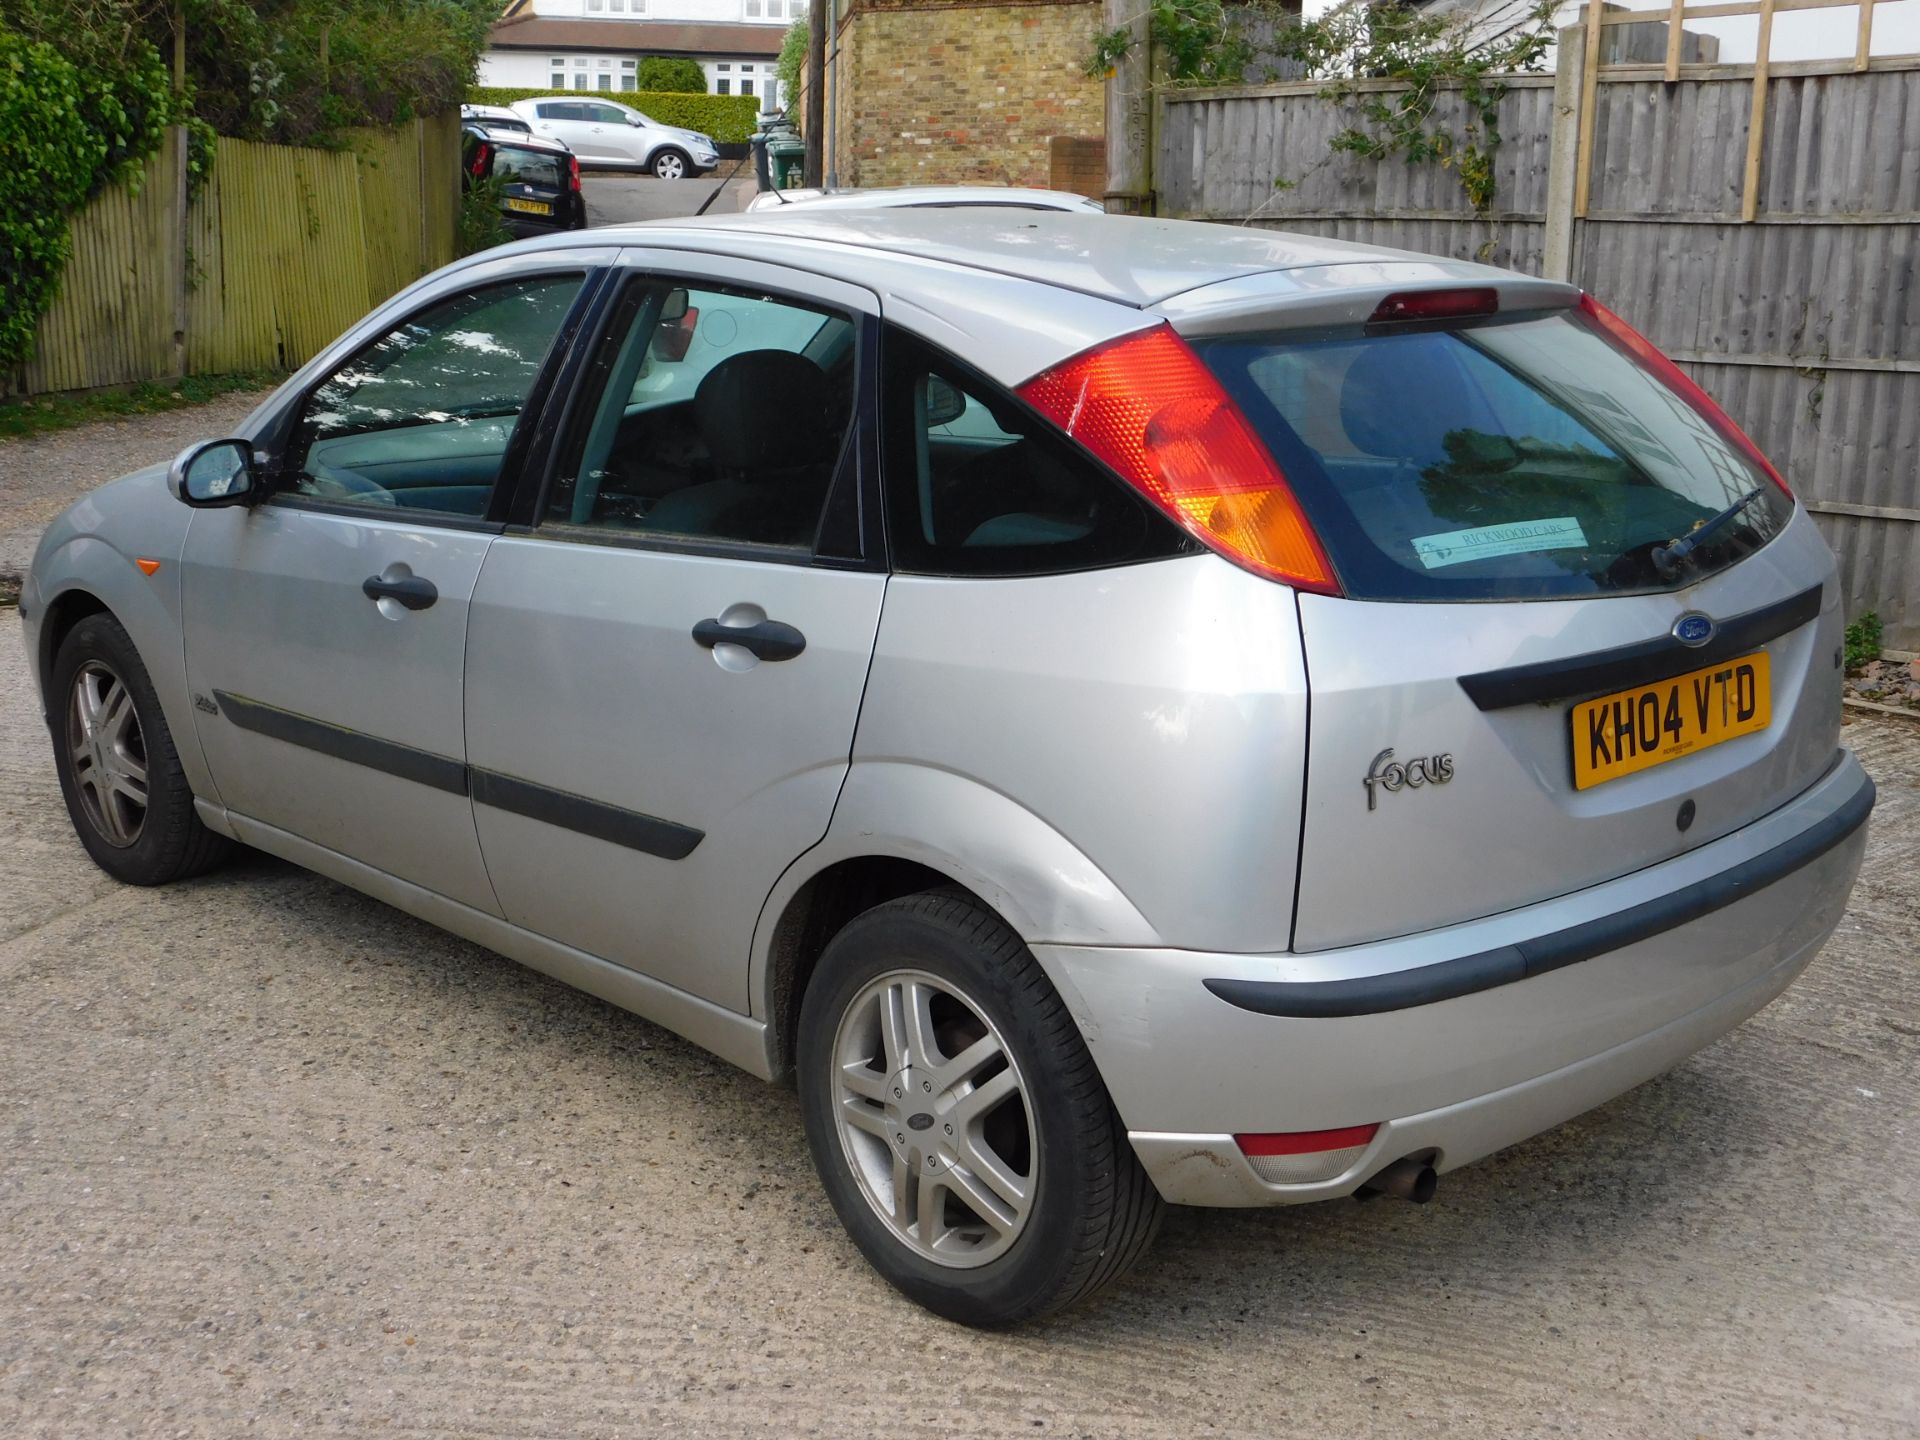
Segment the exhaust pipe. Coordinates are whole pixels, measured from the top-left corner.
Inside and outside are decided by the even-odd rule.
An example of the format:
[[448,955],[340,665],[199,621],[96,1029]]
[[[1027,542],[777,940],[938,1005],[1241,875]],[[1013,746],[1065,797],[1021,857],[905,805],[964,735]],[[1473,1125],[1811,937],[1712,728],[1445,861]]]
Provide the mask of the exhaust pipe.
[[1437,1188],[1437,1173],[1428,1161],[1409,1157],[1400,1159],[1371,1177],[1355,1194],[1361,1199],[1383,1194],[1424,1205],[1433,1198]]

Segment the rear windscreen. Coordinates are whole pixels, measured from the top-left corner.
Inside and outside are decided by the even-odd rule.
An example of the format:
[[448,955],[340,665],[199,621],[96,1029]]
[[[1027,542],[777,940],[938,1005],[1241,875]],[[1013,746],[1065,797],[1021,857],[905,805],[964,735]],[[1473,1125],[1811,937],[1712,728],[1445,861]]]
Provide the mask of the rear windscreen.
[[[1772,539],[1792,515],[1792,500],[1696,410],[1571,311],[1555,315],[1411,333],[1239,336],[1190,341],[1268,445],[1321,536],[1349,597],[1400,600],[1513,599],[1676,588],[1733,563]],[[1672,545],[1698,528],[1698,542],[1680,553]]]
[[494,176],[546,188],[561,188],[561,158],[550,153],[506,146],[495,150],[493,169]]

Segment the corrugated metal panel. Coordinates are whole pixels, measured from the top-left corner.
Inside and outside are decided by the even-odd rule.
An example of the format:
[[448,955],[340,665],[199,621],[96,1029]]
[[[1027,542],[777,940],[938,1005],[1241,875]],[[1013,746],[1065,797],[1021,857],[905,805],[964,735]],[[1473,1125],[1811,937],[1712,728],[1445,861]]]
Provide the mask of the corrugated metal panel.
[[[385,130],[357,131],[354,150],[324,151],[220,139],[212,175],[182,221],[175,208],[176,131],[149,165],[137,196],[118,189],[99,196],[74,222],[74,251],[54,306],[37,329],[37,358],[12,378],[27,393],[92,387],[174,376],[182,368],[201,373],[297,366],[376,304],[423,274],[454,259],[459,188],[457,115],[448,114]],[[184,352],[175,346],[182,275],[186,284]]]
[[37,329],[34,358],[20,368],[15,385],[26,393],[105,386],[167,375],[174,369],[175,288],[167,261],[174,248],[171,213],[175,160],[170,144],[145,165],[137,195],[116,187],[95,198],[71,223],[72,255],[62,274],[57,297]]

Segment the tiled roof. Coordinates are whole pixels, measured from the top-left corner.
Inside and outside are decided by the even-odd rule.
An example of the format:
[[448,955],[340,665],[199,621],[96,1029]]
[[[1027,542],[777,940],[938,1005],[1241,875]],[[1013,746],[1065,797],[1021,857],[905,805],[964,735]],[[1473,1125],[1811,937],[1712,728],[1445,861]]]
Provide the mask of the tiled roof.
[[708,23],[643,20],[584,20],[543,17],[527,13],[512,14],[493,25],[489,42],[497,48],[550,50],[556,53],[581,50],[609,51],[651,55],[774,57],[780,52],[785,32],[783,26],[736,23]]

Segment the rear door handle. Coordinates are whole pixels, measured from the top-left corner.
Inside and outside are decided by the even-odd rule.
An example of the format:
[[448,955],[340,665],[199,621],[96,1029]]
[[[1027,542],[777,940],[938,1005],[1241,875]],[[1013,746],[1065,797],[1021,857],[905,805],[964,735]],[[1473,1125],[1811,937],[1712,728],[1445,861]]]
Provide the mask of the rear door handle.
[[763,661],[785,661],[801,655],[807,643],[801,631],[787,624],[769,619],[747,626],[728,625],[715,617],[696,622],[691,632],[694,641],[709,650],[719,644],[739,645]]
[[363,592],[372,600],[391,599],[409,610],[418,611],[431,607],[438,599],[437,587],[430,581],[417,575],[388,579],[379,574],[367,578],[363,583]]

